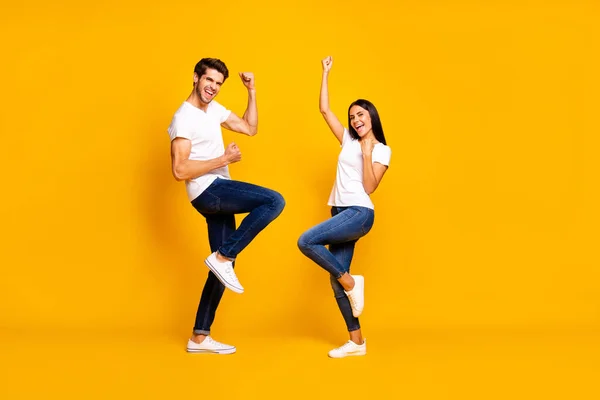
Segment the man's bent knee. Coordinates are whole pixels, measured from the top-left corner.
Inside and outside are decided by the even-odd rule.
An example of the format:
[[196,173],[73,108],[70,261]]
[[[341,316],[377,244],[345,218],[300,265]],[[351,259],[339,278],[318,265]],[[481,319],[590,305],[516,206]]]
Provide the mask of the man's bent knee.
[[273,191],[273,195],[272,202],[273,207],[277,212],[278,215],[282,212],[285,206],[285,200],[281,194],[277,192]]

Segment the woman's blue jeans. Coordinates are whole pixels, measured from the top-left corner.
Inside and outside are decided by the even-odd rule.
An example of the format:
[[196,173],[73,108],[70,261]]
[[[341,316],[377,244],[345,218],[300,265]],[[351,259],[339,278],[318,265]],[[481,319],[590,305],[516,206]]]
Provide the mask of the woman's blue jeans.
[[359,320],[352,315],[351,306],[342,286],[338,281],[341,276],[350,271],[350,266],[356,242],[370,231],[374,222],[374,211],[369,208],[356,206],[331,208],[332,218],[310,229],[301,235],[298,241],[298,247],[305,255],[327,271],[330,275],[331,285],[339,308],[349,331],[360,329]]

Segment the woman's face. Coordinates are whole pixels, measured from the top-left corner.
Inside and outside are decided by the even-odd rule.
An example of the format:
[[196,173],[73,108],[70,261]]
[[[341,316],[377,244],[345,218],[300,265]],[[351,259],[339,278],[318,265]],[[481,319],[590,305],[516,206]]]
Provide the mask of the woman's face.
[[372,130],[371,119],[369,112],[365,109],[357,105],[355,105],[350,108],[349,115],[349,119],[352,126],[357,133],[359,137],[363,137]]

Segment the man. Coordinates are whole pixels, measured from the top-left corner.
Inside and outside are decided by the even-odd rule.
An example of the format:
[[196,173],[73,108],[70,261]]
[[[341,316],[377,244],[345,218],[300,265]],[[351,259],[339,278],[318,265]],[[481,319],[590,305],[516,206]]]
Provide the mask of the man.
[[[224,148],[221,126],[229,130],[252,136],[257,134],[258,117],[254,74],[249,72],[239,74],[248,92],[248,106],[242,118],[230,111],[214,100],[229,75],[227,67],[220,59],[204,58],[195,65],[193,80],[193,91],[176,112],[168,129],[171,141],[172,172],[176,180],[185,181],[188,197],[195,209],[206,218],[210,246],[212,253],[204,260],[210,271],[202,293],[197,313],[192,337],[188,341],[187,352],[229,354],[236,352],[236,347],[218,342],[211,338],[210,329],[225,287],[237,293],[245,291],[234,273],[234,262],[239,253],[272,221],[282,212],[285,204],[283,197],[277,192],[252,184],[231,180],[227,164],[241,161],[241,151],[234,142]],[[234,214],[249,213],[237,229]]]

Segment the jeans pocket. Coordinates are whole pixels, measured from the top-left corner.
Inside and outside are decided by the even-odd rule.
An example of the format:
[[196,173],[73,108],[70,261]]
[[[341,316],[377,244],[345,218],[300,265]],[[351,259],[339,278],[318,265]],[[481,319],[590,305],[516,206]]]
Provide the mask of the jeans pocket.
[[366,235],[372,228],[374,224],[374,212],[371,210],[369,210],[365,219],[361,227],[361,232],[362,230],[363,235]]

